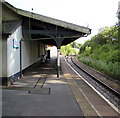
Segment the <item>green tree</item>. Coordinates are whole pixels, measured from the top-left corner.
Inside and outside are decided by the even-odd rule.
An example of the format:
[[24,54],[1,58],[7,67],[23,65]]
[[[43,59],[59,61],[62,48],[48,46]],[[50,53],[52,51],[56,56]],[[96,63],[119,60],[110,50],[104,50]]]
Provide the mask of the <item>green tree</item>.
[[113,25],[115,26],[101,28],[99,31],[99,33],[91,38],[92,39],[87,41],[82,45],[81,45],[78,58],[85,63],[93,67],[103,71],[113,77],[117,78],[118,73],[115,72],[115,68],[117,68],[116,64],[120,65],[120,51],[119,47],[120,37],[119,31],[120,33],[120,26],[116,25]]
[[75,42],[73,42],[69,44],[73,47],[71,48],[77,48],[78,50],[81,46],[82,45],[78,43],[74,41]]
[[65,46],[61,46],[61,51],[63,54],[68,56],[71,55],[77,54],[77,51],[73,48],[71,48],[73,47],[69,44]]

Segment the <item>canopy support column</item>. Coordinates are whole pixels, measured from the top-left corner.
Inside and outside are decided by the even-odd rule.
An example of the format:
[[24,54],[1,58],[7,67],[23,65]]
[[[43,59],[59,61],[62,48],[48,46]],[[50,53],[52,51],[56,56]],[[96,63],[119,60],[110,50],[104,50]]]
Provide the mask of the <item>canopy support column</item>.
[[60,48],[61,44],[64,39],[62,38],[55,39],[57,38],[53,39],[55,40],[57,47],[57,75],[58,79],[60,76]]
[[60,77],[60,50],[61,49],[57,48],[57,77]]

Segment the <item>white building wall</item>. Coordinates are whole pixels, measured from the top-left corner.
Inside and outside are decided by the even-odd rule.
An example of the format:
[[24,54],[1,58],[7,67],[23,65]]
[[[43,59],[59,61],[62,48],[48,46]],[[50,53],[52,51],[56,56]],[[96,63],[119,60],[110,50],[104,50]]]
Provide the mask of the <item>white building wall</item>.
[[30,65],[30,41],[22,41],[22,69],[24,69]]
[[37,41],[33,41],[29,44],[31,44],[30,53],[30,60],[31,64],[35,63],[37,61],[38,57],[38,42]]
[[[0,43],[2,43],[2,52],[0,49],[0,77],[8,77],[8,78],[20,72],[20,43],[19,43],[22,38],[23,38],[22,33],[22,26],[19,26],[13,34],[9,35],[9,37],[5,37],[4,40],[2,36],[2,42],[0,39]],[[39,41],[22,41],[22,69],[24,69],[28,67],[37,61],[40,56],[45,54],[45,45],[41,43],[40,45],[38,42]],[[3,21],[22,21],[22,17],[16,14],[16,13],[5,6],[3,4],[2,11],[3,16],[2,14]],[[17,41],[18,43],[18,49],[14,48],[13,45],[13,40]],[[2,76],[1,74],[2,72]]]
[[[13,48],[13,40],[16,40],[17,42],[21,42],[19,41],[23,38],[22,35],[22,28],[20,25],[19,27],[12,35],[11,34],[7,40],[7,71],[3,71],[5,72],[5,76],[8,77],[10,77],[19,72],[20,72],[20,49],[20,43],[18,43],[18,47],[19,47],[18,49]],[[38,45],[38,41],[22,41],[22,48],[21,46],[22,50],[22,69],[24,69],[35,63],[37,60],[38,62],[39,55],[44,55],[45,53],[45,45],[41,43],[39,44],[41,45]],[[39,50],[41,51],[38,51]]]
[[[38,45],[39,47],[38,42],[39,41],[23,41],[22,44],[22,69],[24,69],[35,63],[37,60],[38,62],[39,56],[39,54],[37,53],[39,53],[38,49],[39,49]],[[40,50],[42,50],[41,48]]]
[[[7,70],[7,77],[11,77],[10,76],[15,74],[19,72],[20,70],[20,47],[19,43],[22,37],[22,27],[20,26],[12,35],[11,34],[7,40],[7,67],[8,65]],[[18,43],[18,49],[14,48],[13,47],[13,40],[16,40]]]

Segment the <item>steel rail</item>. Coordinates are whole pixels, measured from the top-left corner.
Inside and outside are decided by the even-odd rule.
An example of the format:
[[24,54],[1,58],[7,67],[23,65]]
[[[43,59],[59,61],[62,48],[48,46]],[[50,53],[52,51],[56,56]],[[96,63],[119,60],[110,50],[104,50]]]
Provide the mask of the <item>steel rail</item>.
[[[82,68],[77,64],[73,61],[72,57],[70,58],[73,64],[85,73],[89,76],[100,84],[111,92],[117,97],[120,99],[120,93],[115,90],[100,80],[98,79],[93,75],[92,75],[84,69]],[[69,62],[68,61],[68,63],[69,63]]]

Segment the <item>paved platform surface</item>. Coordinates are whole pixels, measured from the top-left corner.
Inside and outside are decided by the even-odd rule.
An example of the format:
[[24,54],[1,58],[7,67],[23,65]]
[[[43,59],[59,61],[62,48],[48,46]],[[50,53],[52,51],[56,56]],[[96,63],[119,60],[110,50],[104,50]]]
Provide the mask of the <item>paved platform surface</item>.
[[[84,116],[88,117],[86,116],[96,116],[104,118],[104,117],[107,118],[105,117],[112,118],[119,118],[120,116],[118,112],[119,112],[116,108],[116,110],[112,107],[111,106],[111,105],[107,103],[105,99],[102,99],[105,97],[101,97],[101,95],[94,91],[97,91],[91,87],[87,84],[86,83],[80,75],[76,74],[76,72],[71,69],[67,63],[64,62],[68,62],[63,58],[60,59],[62,60],[61,63],[62,63],[61,67],[65,76],[72,91],[80,107],[81,108],[84,115]],[[73,66],[75,65],[70,65]]]
[[57,78],[56,75],[56,65],[55,67],[56,62],[56,58],[52,58],[52,60],[47,63],[43,64],[45,65],[40,65],[29,72],[21,79],[15,82],[13,86],[5,89],[3,89],[3,116],[83,116],[82,112],[77,103],[73,94],[70,89],[64,76],[62,73],[60,78]]

